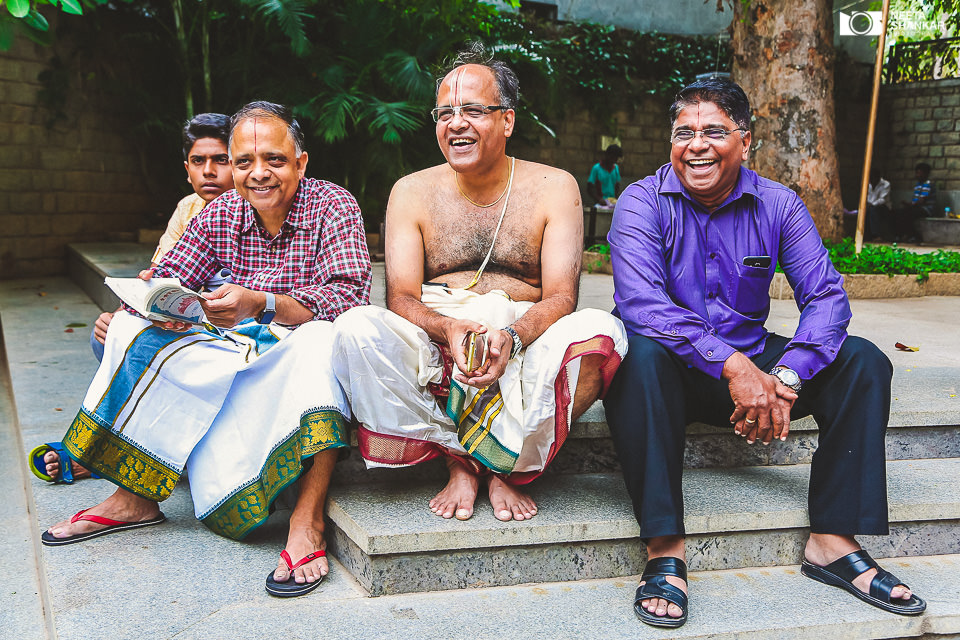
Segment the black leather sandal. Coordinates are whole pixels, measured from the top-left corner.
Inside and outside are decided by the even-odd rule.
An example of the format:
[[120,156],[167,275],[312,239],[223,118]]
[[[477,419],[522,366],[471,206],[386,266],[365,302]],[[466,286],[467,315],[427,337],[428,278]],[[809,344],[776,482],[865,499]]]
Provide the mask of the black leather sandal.
[[[685,563],[677,557],[660,557],[651,559],[647,562],[640,580],[645,583],[637,589],[634,604],[634,611],[641,621],[651,626],[669,628],[677,628],[683,625],[687,620],[688,599],[686,594],[679,588],[667,582],[666,576],[676,576],[687,582],[687,568]],[[663,599],[681,608],[683,612],[680,617],[658,616],[649,612],[641,606],[641,601],[654,598]]]
[[[804,559],[801,566],[801,574],[823,583],[841,588],[867,603],[889,612],[901,615],[919,615],[926,609],[926,602],[912,593],[909,600],[891,597],[892,589],[898,585],[909,587],[894,575],[882,569],[868,553],[862,549],[851,553],[823,567],[815,565]],[[872,568],[877,568],[877,573],[871,581],[869,593],[863,592],[853,584],[853,579]]]

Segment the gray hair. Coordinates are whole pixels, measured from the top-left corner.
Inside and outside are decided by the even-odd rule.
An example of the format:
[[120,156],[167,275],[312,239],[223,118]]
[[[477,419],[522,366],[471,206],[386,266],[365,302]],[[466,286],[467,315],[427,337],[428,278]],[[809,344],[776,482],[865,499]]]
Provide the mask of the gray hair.
[[453,59],[449,61],[436,81],[436,92],[438,96],[442,81],[452,71],[461,66],[472,64],[483,66],[491,70],[496,80],[499,96],[499,104],[508,109],[516,110],[519,103],[519,81],[514,71],[505,63],[494,58],[478,40],[468,44],[467,49],[460,51]]
[[304,135],[298,122],[294,116],[291,109],[283,105],[266,101],[254,101],[245,105],[230,118],[230,138],[228,142],[228,150],[231,145],[234,131],[241,122],[256,117],[270,117],[278,119],[286,124],[288,133],[294,144],[295,152],[298,157],[303,153],[304,141]]

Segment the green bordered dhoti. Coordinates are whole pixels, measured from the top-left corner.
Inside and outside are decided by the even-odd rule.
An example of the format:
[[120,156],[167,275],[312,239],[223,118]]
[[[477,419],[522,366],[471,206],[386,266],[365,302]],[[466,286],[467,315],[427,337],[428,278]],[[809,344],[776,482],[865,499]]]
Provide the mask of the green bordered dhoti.
[[167,498],[186,469],[197,517],[216,533],[239,540],[267,519],[270,505],[281,490],[299,477],[306,459],[324,450],[348,446],[347,426],[350,414],[345,396],[330,368],[332,323],[321,321],[309,322],[292,331],[276,325],[263,326],[249,321],[220,336],[199,330],[181,333],[164,330],[122,311],[111,322],[103,361],[63,442],[69,453],[86,467],[127,490],[157,502]]

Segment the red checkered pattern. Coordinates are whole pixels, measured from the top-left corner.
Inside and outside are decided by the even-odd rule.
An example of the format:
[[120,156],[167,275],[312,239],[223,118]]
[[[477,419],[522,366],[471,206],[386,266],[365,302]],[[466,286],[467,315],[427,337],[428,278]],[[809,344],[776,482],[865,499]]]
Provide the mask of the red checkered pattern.
[[352,195],[344,189],[329,182],[308,178],[301,181],[290,211],[277,236],[272,239],[256,219],[253,207],[234,190],[228,191],[209,204],[193,219],[175,247],[166,254],[154,272],[154,277],[178,277],[184,286],[197,290],[214,274],[224,267],[230,271],[234,283],[250,289],[288,295],[314,312],[315,319],[331,320],[347,309],[369,303],[372,274],[360,209]]

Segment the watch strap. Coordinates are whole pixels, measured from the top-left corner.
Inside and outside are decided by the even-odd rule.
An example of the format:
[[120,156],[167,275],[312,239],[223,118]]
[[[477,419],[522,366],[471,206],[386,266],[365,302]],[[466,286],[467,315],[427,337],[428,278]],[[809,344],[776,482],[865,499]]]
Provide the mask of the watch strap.
[[507,326],[501,329],[509,334],[513,343],[510,354],[511,359],[517,356],[524,346],[517,332],[511,326]]
[[[799,392],[802,386],[802,381],[796,371],[786,366],[777,365],[772,368],[769,373],[777,378],[784,385],[796,392]],[[780,374],[787,371],[791,372],[796,378],[796,382],[793,384],[788,384]]]
[[270,324],[273,320],[276,314],[276,299],[274,294],[270,292],[264,292],[266,297],[265,307],[264,308],[257,317],[256,320],[259,324]]

